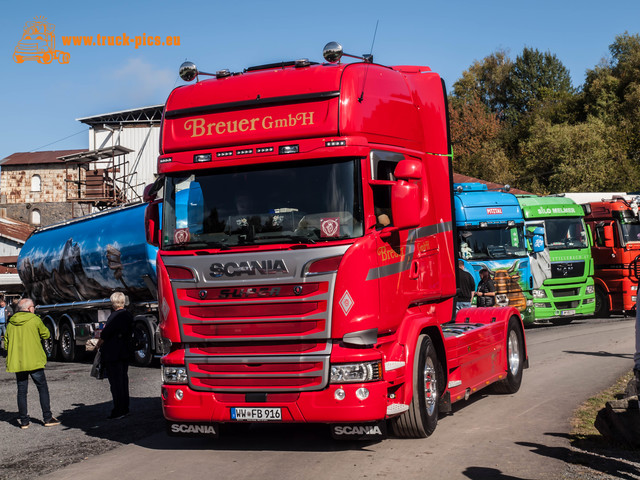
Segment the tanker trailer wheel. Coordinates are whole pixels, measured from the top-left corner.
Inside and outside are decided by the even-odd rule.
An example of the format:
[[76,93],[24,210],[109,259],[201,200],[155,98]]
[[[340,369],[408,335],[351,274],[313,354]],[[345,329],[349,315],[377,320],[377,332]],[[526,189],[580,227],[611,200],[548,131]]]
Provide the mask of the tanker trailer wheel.
[[135,365],[143,367],[149,366],[153,359],[152,348],[151,349],[152,339],[147,326],[144,322],[139,321],[134,324],[134,328],[138,333],[140,338],[143,339],[143,348],[133,351],[133,360]]
[[595,309],[594,316],[598,318],[603,318],[610,317],[611,313],[608,307],[609,302],[608,299],[608,295],[601,287],[595,286]]
[[393,429],[396,436],[407,438],[424,438],[432,434],[437,425],[439,413],[439,401],[443,388],[444,379],[441,366],[433,344],[429,336],[424,336],[419,346],[420,350],[414,369],[414,381],[413,398],[408,410],[393,420]]
[[63,360],[67,361],[72,362],[76,359],[76,352],[75,341],[71,327],[68,323],[63,323],[60,329],[59,348],[60,354]]
[[43,340],[43,347],[48,361],[49,360],[56,360],[58,356],[58,344],[55,339],[55,331],[51,321],[45,319],[44,323],[50,333],[49,339]]
[[515,317],[511,317],[509,321],[506,343],[507,369],[507,374],[506,378],[493,384],[492,388],[495,393],[508,394],[512,394],[517,392],[521,386],[524,364],[524,346],[523,335],[519,323]]

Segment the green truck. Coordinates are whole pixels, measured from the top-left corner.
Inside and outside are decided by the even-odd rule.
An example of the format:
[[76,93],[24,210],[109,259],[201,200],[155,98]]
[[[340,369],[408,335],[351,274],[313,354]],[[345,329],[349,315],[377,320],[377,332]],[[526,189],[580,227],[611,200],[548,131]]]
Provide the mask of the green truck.
[[525,228],[530,232],[539,227],[544,228],[545,249],[537,254],[530,250],[531,266],[533,281],[533,298],[536,322],[549,321],[558,325],[568,324],[577,317],[593,315],[595,310],[595,295],[593,275],[594,267],[591,252],[591,235],[584,221],[584,213],[582,207],[570,199],[558,196],[517,195],[525,221]]

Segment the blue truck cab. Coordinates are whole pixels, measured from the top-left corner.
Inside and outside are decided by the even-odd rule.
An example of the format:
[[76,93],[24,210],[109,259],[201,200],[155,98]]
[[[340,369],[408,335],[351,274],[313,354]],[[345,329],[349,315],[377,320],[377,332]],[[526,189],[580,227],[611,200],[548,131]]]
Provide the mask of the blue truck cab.
[[454,188],[454,202],[456,225],[458,240],[458,257],[464,261],[465,269],[472,274],[477,285],[480,279],[479,272],[483,267],[488,269],[496,287],[496,306],[515,306],[520,312],[526,325],[534,322],[532,295],[533,282],[530,263],[525,236],[524,219],[518,200],[513,194],[499,191],[488,191],[487,185],[479,183],[455,183]]

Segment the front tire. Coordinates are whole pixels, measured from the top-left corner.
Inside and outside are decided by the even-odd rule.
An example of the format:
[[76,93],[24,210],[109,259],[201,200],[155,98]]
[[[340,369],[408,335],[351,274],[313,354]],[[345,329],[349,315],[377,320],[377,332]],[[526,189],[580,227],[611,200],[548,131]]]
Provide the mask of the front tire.
[[609,309],[609,303],[608,294],[600,287],[595,287],[595,310],[594,315],[599,318],[604,318],[608,317],[612,314]]
[[441,365],[430,337],[425,335],[419,345],[419,354],[414,369],[414,384],[412,401],[407,411],[393,420],[393,430],[397,436],[407,438],[425,438],[433,433],[437,425],[439,413],[439,402],[443,387],[444,380]]
[[150,365],[153,359],[152,351],[151,347],[152,343],[151,340],[151,336],[148,328],[145,323],[141,322],[136,322],[134,325],[134,329],[139,331],[144,339],[144,343],[143,348],[133,351],[133,360],[134,364],[141,367],[145,367]]
[[493,384],[493,392],[503,394],[512,394],[517,392],[521,385],[525,358],[523,334],[518,321],[515,317],[511,317],[509,321],[506,343],[507,369],[507,375],[505,379]]

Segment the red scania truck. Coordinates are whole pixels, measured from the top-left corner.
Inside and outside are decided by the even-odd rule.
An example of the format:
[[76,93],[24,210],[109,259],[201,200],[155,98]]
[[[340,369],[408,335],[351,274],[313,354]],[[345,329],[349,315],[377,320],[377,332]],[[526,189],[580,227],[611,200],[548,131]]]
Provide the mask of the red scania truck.
[[[219,70],[213,78],[173,89],[165,105],[157,181],[148,193],[162,189],[162,213],[151,203],[148,215],[148,238],[160,247],[157,260],[160,324],[165,353],[162,359],[162,402],[169,433],[217,435],[219,423],[255,422],[323,423],[331,425],[335,438],[375,438],[385,435],[388,422],[401,437],[427,437],[435,429],[439,413],[491,383],[498,392],[516,393],[528,361],[521,318],[516,308],[471,308],[455,313],[456,259],[446,95],[442,79],[427,67],[377,65],[369,55],[351,64],[341,64],[342,46],[333,42],[325,47],[325,64],[314,64],[306,60],[253,67],[237,74]],[[188,62],[181,66],[181,75],[186,81],[205,75]]]

